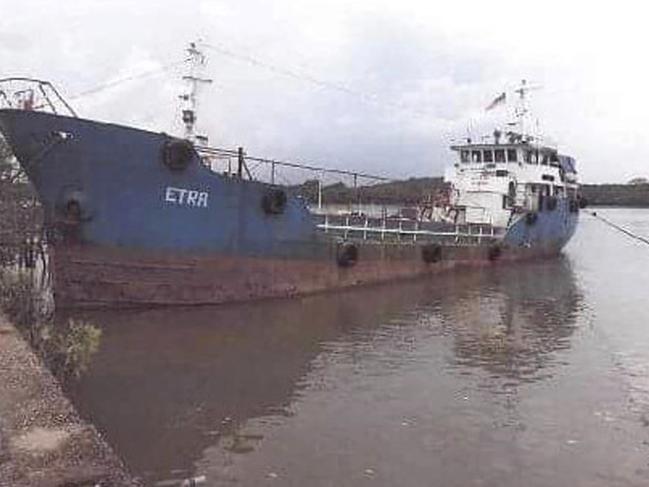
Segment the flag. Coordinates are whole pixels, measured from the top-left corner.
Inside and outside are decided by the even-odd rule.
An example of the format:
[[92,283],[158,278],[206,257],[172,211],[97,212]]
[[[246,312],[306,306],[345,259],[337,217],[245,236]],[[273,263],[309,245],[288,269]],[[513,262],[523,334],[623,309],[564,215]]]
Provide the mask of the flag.
[[488,111],[502,104],[506,101],[506,94],[507,93],[503,92],[494,99],[484,110]]

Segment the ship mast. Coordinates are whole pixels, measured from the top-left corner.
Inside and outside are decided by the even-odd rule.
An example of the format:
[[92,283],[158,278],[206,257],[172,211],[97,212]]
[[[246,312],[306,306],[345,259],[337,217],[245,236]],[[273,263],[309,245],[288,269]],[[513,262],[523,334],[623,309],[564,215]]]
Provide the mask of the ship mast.
[[185,92],[180,97],[183,102],[182,117],[182,121],[185,127],[185,138],[192,142],[207,145],[207,136],[203,135],[197,135],[195,131],[197,104],[197,97],[199,86],[206,84],[212,83],[211,79],[204,78],[202,75],[206,64],[206,56],[199,49],[196,42],[191,42],[187,51],[189,56],[188,61],[189,69],[187,75],[183,76],[186,86]]
[[515,120],[509,124],[518,126],[519,134],[525,139],[532,137],[527,132],[529,123],[530,113],[527,96],[530,91],[539,89],[542,87],[535,85],[528,85],[526,80],[522,79],[520,86],[513,91],[519,95],[518,102],[514,112]]

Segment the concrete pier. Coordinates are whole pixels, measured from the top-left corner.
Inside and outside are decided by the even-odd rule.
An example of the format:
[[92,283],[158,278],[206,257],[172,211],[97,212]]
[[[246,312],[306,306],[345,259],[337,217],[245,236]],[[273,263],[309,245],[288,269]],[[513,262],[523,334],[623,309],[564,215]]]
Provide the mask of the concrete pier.
[[35,487],[130,486],[138,485],[127,472],[123,464],[92,425],[82,420],[62,391],[57,382],[22,338],[17,330],[0,314],[0,487],[19,487],[26,486]]

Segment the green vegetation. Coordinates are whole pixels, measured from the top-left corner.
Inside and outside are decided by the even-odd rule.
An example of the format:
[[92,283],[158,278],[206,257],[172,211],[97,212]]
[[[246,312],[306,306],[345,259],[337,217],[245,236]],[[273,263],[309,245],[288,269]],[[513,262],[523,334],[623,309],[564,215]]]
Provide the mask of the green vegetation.
[[63,323],[55,323],[53,309],[49,295],[46,289],[33,271],[10,269],[0,269],[0,310],[2,310],[56,377],[62,382],[78,377],[86,371],[93,356],[99,348],[101,336],[101,329],[89,323],[70,319]]
[[[406,180],[396,181],[355,188],[339,183],[322,188],[322,196],[324,204],[346,204],[352,202],[356,202],[393,205],[416,204],[429,200],[433,196],[445,185],[441,177],[435,178],[413,178]],[[649,207],[649,184],[642,178],[635,178],[627,184],[584,184],[581,188],[582,195],[586,198],[588,205],[599,206]],[[317,181],[309,181],[296,188],[311,204],[317,202]]]
[[647,178],[643,177],[634,177],[636,178],[632,178],[628,183],[630,185],[634,185],[649,184],[649,180]]
[[[341,183],[326,186],[322,187],[322,199],[324,204],[346,204],[350,202],[357,202],[379,204],[416,204],[427,200],[437,191],[443,187],[442,178],[438,177],[426,178],[411,178],[407,180],[393,181],[358,187],[358,188],[349,187]],[[295,189],[311,203],[317,202],[318,186],[316,181],[308,181]]]
[[632,207],[649,207],[649,184],[643,183],[631,182],[628,184],[606,184],[594,185],[590,184],[582,185],[581,191],[590,206],[609,206]]
[[33,188],[19,167],[4,140],[0,136],[0,266],[14,265],[26,257],[28,252],[32,253],[36,250],[41,250],[41,240],[43,224],[43,213]]
[[[16,327],[57,378],[62,381],[77,377],[86,370],[93,355],[99,346],[102,331],[92,324],[70,320],[61,324],[55,324],[52,300],[49,294],[45,253],[42,243],[43,229],[42,211],[32,187],[20,170],[4,140],[0,138],[0,309]],[[37,255],[42,263],[39,269],[35,269]]]

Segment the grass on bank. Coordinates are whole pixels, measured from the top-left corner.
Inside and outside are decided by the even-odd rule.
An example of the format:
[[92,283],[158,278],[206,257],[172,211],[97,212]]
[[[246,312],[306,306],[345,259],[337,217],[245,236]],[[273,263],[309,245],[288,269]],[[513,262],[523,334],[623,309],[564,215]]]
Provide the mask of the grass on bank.
[[0,269],[0,309],[15,326],[58,380],[62,382],[78,378],[88,369],[92,358],[99,348],[101,337],[101,329],[88,322],[70,319],[63,323],[55,323],[53,309],[46,297],[46,292],[36,282],[33,272],[10,269]]

